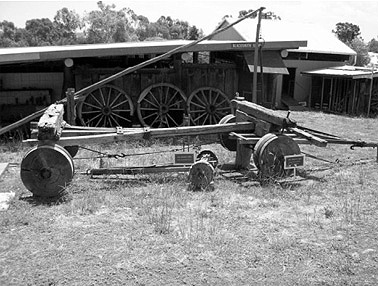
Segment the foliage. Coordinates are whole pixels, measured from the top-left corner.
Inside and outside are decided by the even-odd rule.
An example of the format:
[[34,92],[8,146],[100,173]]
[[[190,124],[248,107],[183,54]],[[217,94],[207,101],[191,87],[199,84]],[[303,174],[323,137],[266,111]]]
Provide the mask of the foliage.
[[68,10],[67,8],[62,8],[61,10],[57,11],[57,13],[54,19],[55,26],[59,32],[60,39],[62,39],[62,43],[67,44],[74,43],[77,41],[77,37],[75,31],[84,26],[80,17],[76,12],[72,10]]
[[15,26],[13,22],[3,21],[1,22],[0,23],[0,47],[11,47],[26,46],[27,44],[28,43],[24,40],[24,36],[25,30],[23,29],[19,29]]
[[359,66],[363,66],[367,65],[370,61],[370,59],[368,53],[368,47],[360,38],[356,38],[354,39],[347,45],[351,48],[357,53],[356,65]]
[[[276,15],[274,12],[269,11],[269,12],[262,13],[262,19],[277,20],[281,20],[281,17]],[[247,10],[243,10],[239,11],[239,15],[238,18],[242,18],[243,17],[249,13],[253,12],[254,10],[252,9]],[[251,18],[256,18],[258,15],[258,13],[254,13],[256,14],[252,14]]]
[[368,44],[368,48],[369,52],[371,52],[378,53],[378,41],[374,39],[372,39]]
[[336,30],[331,31],[336,34],[339,39],[343,42],[347,44],[350,43],[360,35],[360,29],[358,25],[356,25],[347,22],[343,23],[340,22],[336,24]]
[[17,28],[12,22],[4,21],[0,22],[0,47],[33,46],[60,45],[97,43],[109,43],[163,39],[186,39],[195,40],[202,36],[202,31],[195,26],[191,26],[188,22],[166,16],[162,16],[155,22],[150,22],[148,18],[142,15],[137,15],[134,11],[129,8],[124,8],[117,10],[115,5],[105,5],[101,0],[97,4],[99,9],[91,12],[82,17],[73,10],[66,8],[58,10],[53,20],[45,18],[28,20],[24,29]]
[[85,23],[89,26],[87,30],[87,39],[88,43],[107,43],[122,42],[134,40],[138,40],[133,35],[135,34],[133,26],[135,25],[136,15],[132,10],[128,8],[124,8],[118,11],[114,10],[116,5],[105,5],[99,0],[98,5],[100,11],[93,11],[84,19]]
[[340,22],[336,24],[336,29],[331,32],[335,33],[339,40],[343,41],[347,45],[357,53],[356,66],[364,66],[368,64],[370,60],[368,53],[369,49],[369,45],[365,44],[363,40],[360,36],[360,30],[359,26],[348,22],[342,23]]

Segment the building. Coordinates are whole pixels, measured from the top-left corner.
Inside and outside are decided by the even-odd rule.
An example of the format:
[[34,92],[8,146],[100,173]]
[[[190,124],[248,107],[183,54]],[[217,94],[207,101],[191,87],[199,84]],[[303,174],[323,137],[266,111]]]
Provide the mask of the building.
[[[311,78],[302,76],[302,72],[323,68],[342,66],[349,62],[354,62],[357,53],[351,49],[339,40],[336,37],[331,31],[326,31],[322,29],[317,25],[302,23],[289,22],[263,19],[261,22],[260,43],[263,49],[262,58],[263,65],[274,60],[278,69],[273,70],[269,69],[264,69],[264,73],[267,73],[265,82],[274,82],[275,90],[271,97],[260,98],[258,101],[264,105],[270,105],[277,108],[284,108],[289,106],[293,108],[296,102],[306,106],[311,106]],[[220,34],[215,35],[212,39],[217,40],[255,41],[256,35],[257,19],[248,19]],[[266,42],[275,41],[290,41],[296,39],[302,39],[307,41],[307,45],[294,49],[289,49],[281,50],[279,54],[273,54],[264,46]],[[219,28],[229,25],[230,21],[227,17],[219,26]],[[245,53],[249,53],[249,58],[253,58],[254,50],[252,49]],[[281,62],[273,58],[281,58]]]

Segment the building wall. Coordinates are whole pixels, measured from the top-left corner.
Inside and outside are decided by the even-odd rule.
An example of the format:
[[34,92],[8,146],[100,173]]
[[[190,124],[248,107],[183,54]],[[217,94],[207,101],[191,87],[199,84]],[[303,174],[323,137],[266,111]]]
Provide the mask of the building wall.
[[[18,90],[49,89],[50,91],[51,101],[55,101],[59,99],[61,95],[63,86],[63,73],[0,73],[1,90],[0,91],[5,92],[11,90]],[[19,101],[22,102],[23,100]]]
[[345,62],[325,61],[311,61],[307,60],[303,61],[299,60],[283,60],[287,68],[296,68],[295,84],[294,91],[294,99],[299,102],[308,101],[311,89],[311,77],[301,75],[301,72],[314,70],[322,68],[339,66],[343,66]]

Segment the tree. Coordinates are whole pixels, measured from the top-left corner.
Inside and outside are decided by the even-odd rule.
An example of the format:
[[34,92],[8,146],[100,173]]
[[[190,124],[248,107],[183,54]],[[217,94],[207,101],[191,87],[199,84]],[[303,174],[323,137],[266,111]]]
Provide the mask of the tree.
[[368,44],[368,48],[369,52],[371,52],[378,53],[378,41],[373,38]]
[[15,26],[13,22],[3,21],[1,22],[0,23],[0,47],[17,47],[26,46],[28,45],[25,39],[25,30],[23,29],[19,29]]
[[54,24],[59,34],[60,39],[59,41],[63,44],[73,44],[77,43],[77,39],[76,32],[78,29],[83,27],[83,23],[79,15],[73,10],[68,10],[67,8],[63,8],[58,10],[54,18]]
[[338,39],[347,44],[350,43],[360,35],[360,30],[359,26],[347,22],[343,23],[340,22],[336,24],[336,30],[332,30],[332,32],[336,34],[338,38]]
[[136,24],[137,16],[130,8],[124,8],[118,11],[114,10],[116,5],[104,5],[101,0],[97,3],[100,10],[92,11],[85,19],[85,23],[89,26],[86,32],[87,34],[87,39],[88,43],[107,43],[131,41],[135,41],[137,39],[134,27]]
[[52,21],[47,18],[43,18],[41,19],[37,19],[27,20],[25,28],[26,32],[26,39],[30,47],[31,46],[47,46],[55,44],[59,39],[59,34],[57,30]]
[[200,36],[202,36],[200,31],[199,31],[195,25],[189,28],[188,36],[188,40],[196,40],[200,38]]
[[370,61],[370,58],[368,54],[368,48],[366,44],[359,38],[355,38],[347,45],[355,51],[356,51],[357,55],[356,65],[359,66],[363,66],[367,65]]

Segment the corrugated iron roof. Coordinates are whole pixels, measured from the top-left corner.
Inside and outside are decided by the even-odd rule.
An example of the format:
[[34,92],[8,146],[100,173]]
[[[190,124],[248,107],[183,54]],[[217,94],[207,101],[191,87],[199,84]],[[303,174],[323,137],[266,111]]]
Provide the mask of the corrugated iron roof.
[[333,67],[309,71],[302,72],[303,75],[315,76],[334,77],[339,77],[355,79],[370,78],[373,76],[374,78],[378,78],[378,69],[374,69],[361,67],[351,66],[341,66],[339,67]]
[[[42,61],[55,60],[69,58],[112,56],[137,55],[150,54],[163,54],[175,48],[186,45],[192,42],[187,40],[167,40],[163,41],[127,42],[122,43],[100,44],[75,45],[65,46],[22,47],[10,48],[0,48],[0,64],[36,61]],[[254,42],[232,40],[216,41],[208,40],[199,43],[183,51],[189,52],[196,51],[241,50],[250,49]],[[304,43],[284,41],[280,42],[275,41],[273,42],[267,42],[265,45],[271,49],[279,49],[297,48]]]
[[[262,19],[261,24],[261,33],[262,41],[268,42],[271,41],[307,41],[307,47],[300,47],[294,50],[289,50],[293,52],[303,52],[322,53],[333,54],[350,55],[355,56],[357,53],[342,42],[330,31],[325,30],[318,25],[307,23],[299,23],[280,20],[268,20]],[[221,33],[213,37],[212,39],[224,40],[226,36],[230,40],[236,40],[255,41],[256,35],[257,19],[246,19],[246,20],[229,29],[230,31],[226,34]],[[221,26],[229,25],[229,21],[227,17],[220,25]]]

